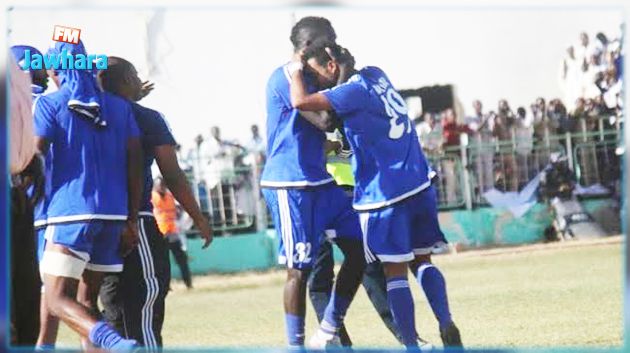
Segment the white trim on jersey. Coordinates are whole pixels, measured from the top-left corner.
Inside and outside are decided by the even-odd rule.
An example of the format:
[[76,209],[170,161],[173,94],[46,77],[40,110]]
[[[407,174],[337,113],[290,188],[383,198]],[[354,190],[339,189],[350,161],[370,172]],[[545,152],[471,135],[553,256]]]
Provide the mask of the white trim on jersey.
[[153,348],[158,348],[158,346],[153,329],[153,306],[158,296],[159,290],[159,284],[155,274],[153,258],[150,250],[149,243],[144,224],[145,220],[140,218],[139,240],[138,249],[142,270],[147,292],[144,304],[141,310],[141,328],[145,346],[150,349]]
[[140,211],[139,213],[138,211],[138,216],[141,216],[154,217],[154,214],[152,212],[144,211]]
[[422,191],[430,186],[432,182],[432,180],[437,174],[434,170],[429,167],[427,172],[427,176],[428,180],[415,189],[412,190],[396,197],[385,201],[375,203],[365,204],[353,204],[353,208],[358,211],[363,211],[367,210],[376,209],[389,206],[397,202],[399,202]]
[[259,184],[263,187],[279,188],[286,187],[301,187],[314,186],[318,186],[330,183],[334,181],[332,177],[330,178],[314,182],[303,180],[305,181],[268,181],[262,180]]
[[416,255],[426,255],[431,254],[442,253],[448,251],[448,245],[444,242],[440,241],[429,247],[413,249],[413,253]]
[[362,234],[364,252],[365,258],[367,263],[375,262],[376,258],[369,248],[368,243],[368,226],[370,214],[368,213],[359,213],[359,217]]
[[388,200],[380,202],[365,204],[354,204],[353,208],[358,211],[363,211],[382,208],[386,207],[401,201],[414,195],[428,188],[431,184],[431,179],[429,178],[426,182],[422,184],[418,187],[410,191]]
[[281,235],[283,242],[286,260],[286,264],[288,268],[293,268],[293,243],[292,224],[288,199],[288,191],[280,189],[281,190],[277,190],[280,223]]
[[79,215],[61,216],[47,218],[46,221],[40,221],[33,223],[46,222],[43,224],[51,224],[82,221],[99,220],[123,221],[127,220],[127,215],[122,215],[100,214],[83,214]]
[[393,255],[376,255],[381,262],[402,263],[412,261],[415,257],[413,253],[407,253],[409,254]]

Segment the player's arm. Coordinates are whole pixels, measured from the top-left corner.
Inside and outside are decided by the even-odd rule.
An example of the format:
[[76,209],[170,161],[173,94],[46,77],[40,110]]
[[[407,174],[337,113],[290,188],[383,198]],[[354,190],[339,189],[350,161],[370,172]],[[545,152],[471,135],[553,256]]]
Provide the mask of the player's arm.
[[301,111],[309,112],[328,111],[333,109],[327,98],[324,94],[318,92],[310,94],[307,92],[302,69],[296,69],[292,75],[292,81],[290,86],[291,100],[293,107]]
[[200,232],[201,237],[205,239],[204,248],[208,247],[213,240],[212,229],[208,220],[202,213],[199,207],[185,175],[181,169],[178,162],[175,146],[171,145],[161,145],[154,148],[155,154],[157,164],[168,188],[176,199],[190,216]]
[[143,155],[141,142],[139,137],[130,137],[127,142],[127,175],[128,197],[128,218],[131,220],[137,220],[139,210],[141,202],[143,187],[143,172],[142,168],[143,164]]

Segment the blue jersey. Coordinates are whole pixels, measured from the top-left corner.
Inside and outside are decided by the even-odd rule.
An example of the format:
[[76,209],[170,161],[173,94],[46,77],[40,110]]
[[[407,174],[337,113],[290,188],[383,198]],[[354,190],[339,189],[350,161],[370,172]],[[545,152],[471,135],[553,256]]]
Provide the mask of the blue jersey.
[[430,181],[433,173],[422,152],[417,135],[407,114],[406,102],[395,89],[383,71],[375,67],[366,67],[350,78],[348,82],[322,92],[327,98],[335,111],[343,120],[345,133],[354,152],[353,161],[353,170],[356,181],[353,207],[357,210],[370,210],[389,206],[421,191],[430,186]]
[[[267,98],[267,157],[261,180],[261,186],[278,188],[299,187],[322,185],[333,181],[332,177],[326,171],[326,161],[324,151],[325,133],[300,116],[298,110],[293,108],[290,98],[290,78],[286,65],[275,70],[268,81],[266,94]],[[315,87],[309,87],[313,93]]]
[[68,109],[70,90],[64,85],[58,91],[41,97],[37,101],[34,114],[35,134],[46,139],[51,144],[49,153],[50,163],[51,188],[46,211],[48,224],[98,219],[107,220],[125,220],[128,212],[127,173],[127,146],[129,138],[140,136],[129,104],[122,99],[107,93],[101,93],[101,113],[107,120],[109,126],[102,128],[96,127],[94,123],[82,118]]
[[151,203],[151,194],[153,186],[153,180],[151,167],[155,159],[155,150],[156,146],[169,145],[173,146],[177,144],[171,133],[170,129],[163,116],[158,112],[135,103],[131,105],[141,136],[144,156],[143,167],[144,178],[142,199],[140,211],[146,215],[152,215],[153,207]]

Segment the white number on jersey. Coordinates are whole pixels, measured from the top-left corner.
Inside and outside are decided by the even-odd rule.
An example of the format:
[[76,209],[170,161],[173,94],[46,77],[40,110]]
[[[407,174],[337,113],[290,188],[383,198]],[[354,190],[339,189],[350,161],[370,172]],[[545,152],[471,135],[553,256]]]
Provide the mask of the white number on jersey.
[[295,248],[296,252],[293,256],[293,262],[298,263],[309,263],[311,260],[311,243],[307,242],[307,243],[300,242],[296,244],[295,243]]
[[[392,87],[389,84],[385,78],[381,77],[376,85],[373,85],[373,89],[376,91],[384,105],[386,113],[390,118],[390,123],[389,138],[394,139],[398,139],[402,137],[405,132],[407,133],[411,132],[411,122],[407,116],[408,110],[405,102],[401,95]],[[397,122],[402,115],[403,121],[399,123]]]

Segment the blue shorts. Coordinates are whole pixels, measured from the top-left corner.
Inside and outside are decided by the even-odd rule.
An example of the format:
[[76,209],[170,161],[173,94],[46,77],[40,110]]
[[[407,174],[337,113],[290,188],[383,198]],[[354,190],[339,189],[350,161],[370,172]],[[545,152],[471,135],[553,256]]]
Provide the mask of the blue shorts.
[[[48,225],[45,229],[44,236],[46,242],[51,242],[66,247],[76,255],[88,263],[85,269],[100,272],[121,272],[123,268],[123,259],[120,253],[120,243],[121,235],[126,222],[120,221],[93,220],[88,222],[84,222]],[[45,244],[41,244],[42,254]]]
[[365,212],[359,214],[361,225],[364,235],[364,244],[367,262],[374,262],[377,258],[382,262],[402,263],[413,260],[416,255],[425,255],[444,250],[447,242],[439,226],[438,217],[436,192],[433,186],[430,187],[406,199],[386,208]]
[[273,218],[276,231],[279,236],[279,264],[286,264],[288,268],[305,269],[311,269],[318,253],[320,244],[324,235],[333,241],[336,237],[356,239],[359,243],[362,237],[358,216],[352,208],[352,201],[342,188],[333,183],[301,189],[261,189]]

